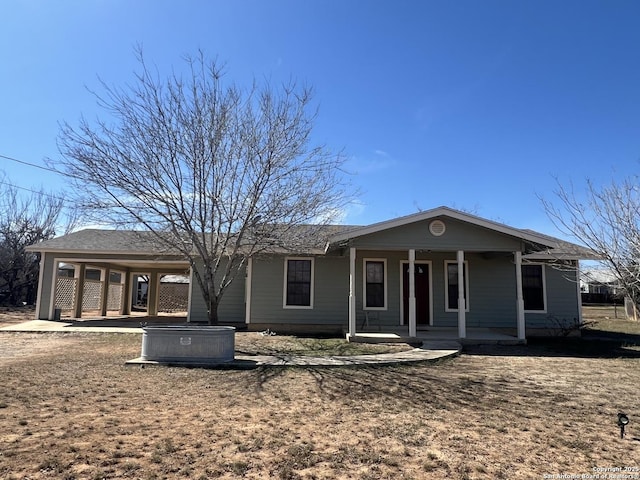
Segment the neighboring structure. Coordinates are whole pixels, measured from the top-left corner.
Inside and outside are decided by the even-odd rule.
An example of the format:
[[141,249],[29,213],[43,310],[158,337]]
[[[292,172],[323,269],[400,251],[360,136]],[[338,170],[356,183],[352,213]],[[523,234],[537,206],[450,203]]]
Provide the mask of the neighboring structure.
[[580,281],[580,286],[583,303],[592,304],[612,304],[614,303],[623,304],[624,296],[619,282],[611,271],[600,269],[590,268],[581,270]]
[[[365,330],[402,332],[414,337],[420,329],[454,328],[460,338],[466,338],[468,329],[483,328],[514,335],[519,339],[581,323],[581,308],[578,260],[594,256],[585,248],[528,230],[519,229],[445,207],[435,209],[363,227],[327,227],[324,248],[312,247],[293,252],[266,254],[252,258],[248,263],[245,278],[237,278],[225,293],[219,308],[219,317],[228,323],[242,323],[255,330],[269,328],[279,331],[347,331],[353,336]],[[34,245],[29,249],[42,253],[38,302],[36,314],[39,319],[54,319],[60,290],[71,288],[75,293],[73,305],[65,305],[76,318],[82,315],[82,304],[88,290],[100,299],[98,310],[104,315],[117,305],[117,313],[128,314],[132,303],[132,280],[142,274],[149,276],[148,315],[157,314],[159,277],[164,274],[180,274],[190,271],[188,262],[175,253],[153,249],[149,232],[85,230]],[[195,322],[206,318],[206,308],[198,286],[191,281],[188,320]],[[73,287],[68,286],[58,274],[60,264],[75,265]],[[95,286],[85,277],[88,269],[100,269],[100,281]]]

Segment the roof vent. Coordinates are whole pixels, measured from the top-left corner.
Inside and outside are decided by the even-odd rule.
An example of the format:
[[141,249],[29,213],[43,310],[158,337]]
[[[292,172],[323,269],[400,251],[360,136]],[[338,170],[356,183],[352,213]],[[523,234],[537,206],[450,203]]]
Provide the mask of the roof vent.
[[435,220],[431,222],[429,226],[429,230],[433,236],[440,236],[444,234],[446,230],[446,227],[443,221],[439,220]]

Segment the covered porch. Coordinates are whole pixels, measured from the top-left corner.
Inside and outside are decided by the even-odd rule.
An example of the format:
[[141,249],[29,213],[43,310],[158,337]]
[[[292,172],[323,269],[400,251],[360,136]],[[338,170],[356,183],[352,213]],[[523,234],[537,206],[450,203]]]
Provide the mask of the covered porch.
[[[443,250],[439,251],[411,248],[404,251],[393,250],[379,251],[349,247],[349,314],[347,339],[351,341],[394,341],[455,340],[464,343],[526,343],[525,313],[522,275],[523,251],[495,251]],[[491,318],[491,308],[502,312],[500,318]],[[493,289],[485,286],[495,276],[497,288]],[[470,295],[476,307],[472,312],[469,306]],[[394,273],[396,262],[400,263],[398,273]],[[469,282],[470,268],[475,279]],[[469,323],[470,312],[474,315]]]

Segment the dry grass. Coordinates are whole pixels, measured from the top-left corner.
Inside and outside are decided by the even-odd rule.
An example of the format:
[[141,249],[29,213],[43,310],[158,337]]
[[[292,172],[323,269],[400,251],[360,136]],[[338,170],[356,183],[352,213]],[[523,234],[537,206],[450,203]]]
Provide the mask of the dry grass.
[[[543,474],[591,474],[594,467],[636,466],[640,455],[639,399],[640,393],[640,361],[637,351],[612,342],[563,339],[520,347],[474,347],[456,359],[437,364],[376,368],[306,369],[262,369],[247,371],[124,367],[124,361],[139,355],[140,339],[137,335],[97,334],[4,334],[0,334],[0,479],[194,478],[310,479],[483,478],[542,478]],[[632,419],[623,440],[613,421],[621,409]]]

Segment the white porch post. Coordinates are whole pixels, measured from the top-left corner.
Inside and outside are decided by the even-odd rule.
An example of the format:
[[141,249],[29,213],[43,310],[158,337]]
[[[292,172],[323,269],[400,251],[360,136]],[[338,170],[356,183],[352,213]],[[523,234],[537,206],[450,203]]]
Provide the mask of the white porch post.
[[81,318],[82,314],[84,290],[85,270],[85,265],[86,264],[82,263],[74,266],[74,276],[76,280],[74,300],[74,305],[73,312],[74,318]]
[[349,336],[353,338],[356,334],[356,277],[355,273],[356,255],[356,248],[351,247],[350,250],[350,266],[349,289]]
[[522,273],[522,255],[520,251],[514,252],[516,271],[516,283],[517,305],[517,335],[518,339],[523,340],[525,339],[525,325],[524,302],[523,296]]
[[459,338],[466,338],[466,304],[464,294],[465,287],[464,268],[464,251],[460,250],[457,253],[458,279],[458,322]]
[[409,249],[409,292],[408,319],[409,337],[417,337],[416,326],[416,309],[415,286],[415,249]]

